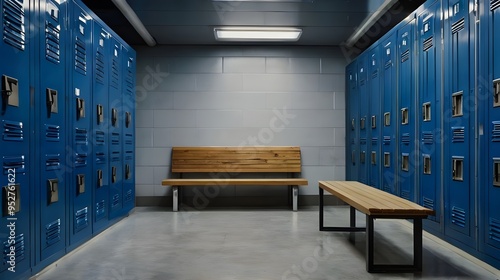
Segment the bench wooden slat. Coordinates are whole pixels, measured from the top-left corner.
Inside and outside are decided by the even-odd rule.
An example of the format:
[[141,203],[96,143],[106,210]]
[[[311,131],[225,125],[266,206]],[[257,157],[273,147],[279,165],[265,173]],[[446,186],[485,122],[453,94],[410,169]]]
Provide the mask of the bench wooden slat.
[[434,215],[434,211],[426,208],[417,204],[399,197],[374,188],[370,187],[358,182],[344,181],[320,181],[319,186],[325,190],[333,194],[362,212],[368,215],[383,215],[387,216],[410,215],[423,216]]
[[269,179],[235,179],[229,178],[231,179],[167,179],[162,181],[162,185],[167,186],[193,186],[214,185],[218,185],[222,186],[229,185],[264,185],[275,186],[298,185],[307,185],[308,181],[304,179],[298,178],[291,178]]

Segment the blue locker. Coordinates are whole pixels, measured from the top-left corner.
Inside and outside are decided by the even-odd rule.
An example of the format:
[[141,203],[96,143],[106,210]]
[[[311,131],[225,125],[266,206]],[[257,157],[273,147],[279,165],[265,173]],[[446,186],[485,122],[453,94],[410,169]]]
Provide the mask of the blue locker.
[[93,151],[93,170],[94,178],[91,185],[94,193],[93,204],[93,231],[95,235],[105,229],[110,224],[108,219],[110,206],[109,191],[109,184],[110,180],[109,173],[109,166],[110,162],[109,155],[109,135],[108,130],[111,125],[110,120],[108,93],[109,87],[109,82],[110,62],[107,58],[111,52],[111,44],[109,32],[98,23],[94,21],[93,42],[94,57],[93,88],[92,124]]
[[122,134],[124,138],[122,153],[124,157],[123,176],[123,208],[124,214],[130,211],[135,205],[135,94],[136,58],[135,51],[126,47],[122,47],[123,59],[123,67],[124,75],[123,84],[122,113],[121,120]]
[[69,132],[66,125],[66,94],[67,90],[66,59],[66,45],[69,39],[65,30],[65,21],[67,14],[67,3],[58,1],[42,0],[39,7],[39,21],[44,24],[37,25],[39,47],[36,52],[38,63],[34,65],[38,74],[35,90],[35,110],[36,114],[35,131],[37,161],[35,168],[36,174],[34,185],[36,187],[35,194],[37,198],[35,226],[36,238],[36,264],[38,270],[47,264],[62,256],[65,252],[67,229],[68,229],[66,211],[68,183],[66,178],[73,170],[72,160],[68,153],[67,136]]
[[474,62],[474,30],[475,16],[470,14],[469,7],[474,7],[473,2],[462,0],[448,0],[444,10],[446,19],[444,23],[445,47],[444,67],[450,71],[444,71],[444,126],[443,130],[445,139],[444,152],[444,212],[445,234],[473,247],[475,240],[474,222],[475,214],[474,163],[475,131],[473,127],[475,120]]
[[377,44],[368,51],[369,61],[368,73],[369,93],[369,112],[367,120],[368,128],[370,131],[370,147],[368,156],[369,160],[369,185],[376,188],[381,189],[381,159],[381,103],[382,93],[381,95],[380,77],[382,71],[380,65],[380,48]]
[[[1,0],[2,16],[0,24],[2,32],[2,39],[0,43],[0,52],[2,59],[0,66],[1,83],[0,112],[0,123],[2,132],[0,139],[0,157],[2,168],[0,175],[0,214],[0,245],[2,249],[2,261],[0,261],[0,279],[18,279],[25,278],[30,272],[30,256],[32,252],[30,226],[30,213],[32,209],[32,203],[33,181],[31,180],[33,155],[30,151],[30,146],[32,126],[31,124],[30,91],[29,61],[30,47],[28,43],[29,34],[29,19],[33,6],[29,1]],[[6,226],[13,223],[11,229]]]
[[109,144],[110,142],[109,153],[110,162],[109,169],[109,178],[110,190],[109,194],[110,204],[109,218],[112,219],[122,215],[123,201],[123,177],[122,168],[123,164],[122,147],[122,130],[121,126],[122,122],[120,118],[122,115],[122,71],[121,67],[123,59],[121,45],[115,38],[111,38],[111,51],[108,55],[110,62],[109,82],[110,82],[108,97],[109,107],[108,112],[110,121],[109,130]]
[[481,153],[485,167],[481,171],[484,179],[480,185],[480,191],[482,195],[481,205],[480,209],[482,214],[480,228],[480,247],[483,252],[497,260],[497,267],[500,260],[500,152],[500,50],[498,47],[500,44],[500,1],[496,0],[484,1],[485,6],[483,22],[487,22],[488,28],[484,28],[483,32],[488,36],[489,40],[480,39],[479,41],[483,46],[480,53],[487,53],[488,56],[484,62],[488,72],[479,77],[484,78],[479,81],[484,86],[487,98],[484,103],[484,109],[487,113],[484,126],[485,131],[484,148],[485,153]]
[[380,164],[382,167],[382,189],[387,192],[394,194],[398,194],[396,180],[398,177],[398,169],[396,163],[396,130],[397,126],[396,121],[397,97],[397,80],[396,63],[397,59],[396,38],[396,32],[390,32],[382,42],[381,60],[383,69],[382,80],[382,111],[380,125],[382,132],[382,148],[380,158]]
[[92,234],[92,207],[91,203],[92,197],[92,184],[93,180],[92,159],[93,146],[90,137],[92,126],[91,106],[92,102],[92,21],[90,16],[74,1],[69,14],[71,43],[69,53],[68,65],[70,70],[70,85],[68,93],[69,107],[68,105],[69,142],[71,153],[72,171],[68,178],[69,206],[69,240],[70,246],[74,247],[89,239]]
[[398,28],[397,33],[397,45],[398,51],[397,55],[398,87],[398,93],[397,97],[398,103],[398,110],[395,112],[396,116],[396,124],[398,128],[398,150],[395,165],[398,170],[396,180],[397,188],[401,197],[415,202],[416,170],[416,127],[416,97],[415,74],[416,63],[415,58],[415,47],[414,42],[415,34],[415,24],[416,20],[411,17],[407,23]]
[[359,104],[357,88],[357,63],[355,61],[347,66],[346,71],[347,89],[346,93],[347,107],[347,115],[348,113],[346,128],[347,126],[347,133],[346,133],[348,141],[346,152],[346,179],[355,181],[358,180],[358,176],[359,160],[358,156],[359,146],[359,141],[358,137],[359,133]]
[[441,168],[441,146],[442,142],[441,119],[442,106],[441,97],[441,6],[440,0],[428,6],[422,13],[417,15],[418,21],[418,33],[417,41],[419,60],[419,74],[418,113],[419,141],[419,188],[420,194],[419,203],[428,208],[435,210],[436,214],[428,219],[440,222],[442,213],[441,208],[441,203],[442,199],[441,192],[442,181]]
[[359,158],[358,181],[365,184],[369,184],[369,170],[370,158],[369,153],[370,144],[369,139],[370,135],[369,118],[369,107],[370,99],[369,92],[367,59],[367,55],[362,55],[357,58],[358,64],[358,82],[359,80],[358,89],[359,123]]

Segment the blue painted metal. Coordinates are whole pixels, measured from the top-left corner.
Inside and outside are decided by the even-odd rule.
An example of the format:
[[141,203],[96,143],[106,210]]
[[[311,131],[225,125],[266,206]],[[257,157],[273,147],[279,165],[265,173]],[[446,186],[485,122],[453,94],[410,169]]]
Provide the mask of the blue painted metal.
[[35,193],[37,199],[35,224],[36,240],[35,249],[37,270],[63,255],[65,251],[68,226],[66,210],[69,185],[67,178],[73,169],[73,160],[67,156],[69,147],[66,142],[69,130],[66,125],[66,94],[67,90],[66,49],[69,39],[65,30],[65,20],[67,12],[67,3],[60,4],[59,1],[41,0],[39,7],[39,19],[42,24],[35,24],[38,28],[37,38],[39,47],[36,51],[37,61],[34,66],[38,74],[34,90],[34,100],[36,116],[35,128],[36,150],[38,157],[35,167],[37,173],[34,179],[36,188]]
[[[21,1],[5,0],[0,3],[2,12],[0,22],[2,37],[0,44],[0,53],[2,57],[2,63],[0,63],[1,92],[0,101],[0,163],[2,167],[0,174],[0,244],[1,248],[0,279],[21,279],[30,268],[30,256],[32,252],[30,225],[30,216],[32,209],[31,197],[34,188],[32,178],[33,170],[31,166],[34,157],[30,150],[32,125],[31,121],[30,94],[29,60],[30,50],[28,39],[31,34],[28,27],[32,4],[28,1]],[[15,227],[6,227],[14,222]],[[13,268],[15,272],[8,270]]]
[[110,33],[103,27],[98,22],[94,22],[93,41],[94,58],[93,87],[93,107],[92,120],[93,127],[92,131],[93,135],[93,171],[94,179],[92,185],[94,196],[92,201],[93,217],[93,231],[95,235],[105,229],[109,224],[108,216],[109,216],[110,203],[109,194],[110,170],[109,166],[110,162],[109,153],[109,136],[108,129],[110,125],[110,111],[108,98],[110,65],[109,54],[111,51]]
[[[475,201],[474,176],[475,172],[474,165],[475,131],[473,127],[475,119],[474,63],[475,59],[474,46],[474,33],[475,17],[473,12],[468,9],[474,6],[474,1],[458,0],[447,0],[444,9],[445,16],[444,27],[445,48],[444,57],[444,74],[444,125],[443,130],[445,143],[444,148],[444,196],[445,210],[444,214],[445,234],[470,246],[475,246],[476,236],[474,228],[475,222]],[[453,158],[463,159],[462,165],[453,164]]]
[[370,154],[369,156],[371,142],[370,135],[371,137],[369,122],[369,106],[370,102],[368,78],[368,56],[363,54],[357,58],[358,65],[358,81],[359,119],[359,158],[358,181],[369,185],[369,174]]
[[379,189],[381,188],[381,173],[382,169],[381,164],[381,147],[382,137],[381,130],[382,132],[381,103],[383,96],[381,93],[381,86],[380,79],[383,68],[381,68],[380,49],[379,45],[375,44],[368,52],[368,61],[369,65],[368,67],[369,101],[369,112],[367,120],[367,127],[370,131],[369,146],[368,160],[369,172],[369,185]]
[[398,177],[398,165],[396,164],[397,148],[396,136],[397,134],[397,98],[397,62],[398,58],[397,53],[397,32],[391,31],[381,43],[381,68],[383,69],[382,80],[383,80],[381,89],[382,95],[382,104],[381,118],[379,124],[382,130],[382,147],[380,158],[380,164],[382,167],[382,189],[389,193],[398,194],[396,180]]
[[92,18],[74,1],[69,13],[71,43],[69,50],[68,67],[70,71],[70,82],[68,94],[69,103],[67,116],[69,117],[68,122],[69,136],[68,143],[71,148],[70,153],[72,165],[72,169],[68,179],[69,205],[69,242],[71,247],[76,246],[89,239],[92,235],[92,192],[93,172],[92,163],[93,144],[91,140],[92,126],[92,74],[93,70],[92,63]]
[[[419,147],[419,188],[420,194],[419,203],[428,208],[435,210],[436,215],[430,218],[438,223],[441,221],[442,209],[441,210],[442,201],[441,188],[442,184],[441,159],[441,141],[442,137],[441,124],[441,114],[442,110],[441,93],[441,5],[439,1],[426,6],[425,10],[417,15],[418,28],[417,45],[419,61],[418,112],[419,119],[417,123],[420,130],[419,133],[420,142]],[[427,110],[429,114],[425,118],[424,109],[426,105],[430,107]],[[427,166],[424,166],[425,158],[428,158]]]
[[358,154],[359,150],[359,102],[357,88],[357,65],[356,61],[354,61],[346,67],[346,83],[347,117],[346,129],[347,134],[346,155],[346,179],[355,181],[358,180],[359,158]]
[[[397,30],[397,53],[398,89],[397,97],[398,101],[398,110],[395,112],[396,116],[396,124],[398,128],[398,151],[395,165],[398,170],[396,180],[397,187],[400,196],[409,200],[415,201],[416,172],[416,126],[416,85],[415,79],[416,73],[416,55],[414,42],[415,38],[416,19],[410,17],[408,21],[403,23]],[[408,166],[403,166],[403,159],[408,155]]]

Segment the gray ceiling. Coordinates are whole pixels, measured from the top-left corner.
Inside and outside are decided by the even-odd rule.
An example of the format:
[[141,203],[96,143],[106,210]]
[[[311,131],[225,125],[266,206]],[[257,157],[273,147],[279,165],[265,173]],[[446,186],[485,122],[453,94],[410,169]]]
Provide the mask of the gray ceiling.
[[[347,40],[361,22],[382,4],[385,0],[327,0],[251,1],[245,2],[233,1],[223,2],[208,0],[127,0],[158,44],[175,45],[196,45],[229,44],[215,41],[212,29],[217,26],[281,26],[299,27],[303,29],[303,34],[298,42],[285,44],[290,45],[338,45]],[[144,45],[144,42],[121,14],[110,0],[82,0],[86,4],[114,30],[131,45]]]

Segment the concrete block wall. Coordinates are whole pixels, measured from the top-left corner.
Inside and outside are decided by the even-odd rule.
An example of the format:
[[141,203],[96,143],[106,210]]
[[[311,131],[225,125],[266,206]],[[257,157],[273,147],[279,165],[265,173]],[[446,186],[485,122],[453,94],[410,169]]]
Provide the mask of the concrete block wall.
[[[161,186],[161,180],[169,176],[171,146],[197,146],[282,145],[301,146],[303,165],[302,176],[309,180],[309,186],[300,188],[300,196],[313,196],[318,194],[317,185],[319,180],[341,180],[345,178],[345,80],[344,76],[346,61],[339,48],[329,47],[213,46],[179,47],[162,46],[153,48],[137,47],[137,134],[136,188],[138,205],[169,204],[171,193],[171,188]],[[216,194],[220,197],[286,197],[286,187],[257,187],[227,187]],[[185,196],[193,195],[192,190],[186,190]]]

